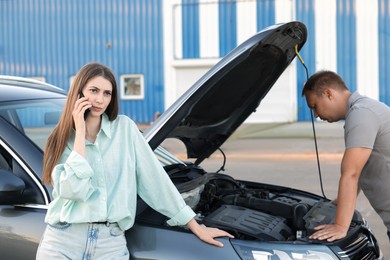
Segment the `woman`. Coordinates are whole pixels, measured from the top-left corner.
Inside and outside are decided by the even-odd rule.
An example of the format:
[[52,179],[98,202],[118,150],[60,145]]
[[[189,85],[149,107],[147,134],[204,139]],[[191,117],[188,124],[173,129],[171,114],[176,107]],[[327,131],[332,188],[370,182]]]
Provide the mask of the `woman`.
[[49,137],[45,149],[43,182],[53,185],[53,200],[50,204],[45,220],[48,224],[37,252],[37,259],[95,259],[102,258],[129,259],[124,231],[133,226],[135,217],[137,194],[154,209],[169,217],[168,225],[185,225],[202,240],[213,245],[223,247],[222,243],[213,238],[224,236],[234,237],[228,233],[218,229],[201,226],[194,219],[195,213],[185,203],[156,158],[135,124],[130,118],[118,114],[117,86],[115,78],[110,69],[100,63],[91,63],[84,66],[77,74],[71,87],[63,114],[58,124]]

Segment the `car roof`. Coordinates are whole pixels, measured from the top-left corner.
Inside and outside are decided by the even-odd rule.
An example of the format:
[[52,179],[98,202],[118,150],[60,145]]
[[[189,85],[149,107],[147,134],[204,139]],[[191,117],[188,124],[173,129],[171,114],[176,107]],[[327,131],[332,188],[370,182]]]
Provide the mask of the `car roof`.
[[62,89],[47,83],[36,80],[13,76],[0,75],[0,102],[4,102],[18,100],[26,100],[48,98],[62,98],[66,97],[67,93]]

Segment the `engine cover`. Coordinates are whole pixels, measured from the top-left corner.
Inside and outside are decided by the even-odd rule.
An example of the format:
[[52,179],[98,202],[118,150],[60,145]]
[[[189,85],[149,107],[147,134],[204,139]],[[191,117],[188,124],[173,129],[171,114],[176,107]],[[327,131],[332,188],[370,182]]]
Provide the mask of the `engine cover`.
[[230,231],[236,231],[264,241],[284,241],[293,234],[292,230],[285,224],[286,220],[283,218],[238,206],[230,205],[224,205],[203,219],[203,223],[207,226],[216,227]]

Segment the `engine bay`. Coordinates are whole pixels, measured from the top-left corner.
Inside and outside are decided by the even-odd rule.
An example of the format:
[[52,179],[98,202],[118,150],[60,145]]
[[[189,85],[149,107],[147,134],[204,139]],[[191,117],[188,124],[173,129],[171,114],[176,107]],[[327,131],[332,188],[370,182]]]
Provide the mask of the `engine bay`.
[[[308,238],[314,231],[314,227],[321,224],[328,224],[334,221],[336,210],[336,206],[329,201],[318,195],[303,191],[285,187],[267,184],[236,180],[229,175],[217,173],[207,173],[202,169],[195,166],[171,165],[165,169],[188,206],[192,208],[197,215],[195,217],[198,222],[207,226],[219,228],[233,234],[237,239],[259,241],[274,241],[309,242]],[[161,226],[166,226],[167,217],[150,208],[144,201],[138,199],[137,212],[137,222]],[[344,240],[354,237],[360,232],[364,222],[359,212],[355,211],[347,236]],[[328,243],[325,241],[318,241],[315,243]],[[338,240],[338,244],[343,242]]]
[[[328,224],[334,221],[337,206],[317,195],[283,187],[266,184],[239,181],[225,174],[213,173],[202,174],[202,170],[194,168],[182,171],[177,169],[168,173],[186,202],[197,214],[197,221],[211,227],[216,227],[231,232],[237,239],[268,241],[286,241],[307,240],[308,236],[314,232],[314,227],[320,224]],[[352,223],[361,223],[360,214],[355,213]]]

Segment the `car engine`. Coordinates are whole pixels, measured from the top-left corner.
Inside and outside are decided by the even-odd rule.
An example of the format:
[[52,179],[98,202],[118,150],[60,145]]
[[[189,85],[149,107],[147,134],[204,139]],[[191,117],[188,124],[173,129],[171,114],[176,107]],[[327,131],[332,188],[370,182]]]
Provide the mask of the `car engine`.
[[[314,231],[314,227],[320,224],[328,224],[334,221],[336,210],[336,206],[326,199],[318,195],[303,191],[274,185],[237,180],[228,175],[217,173],[207,173],[199,166],[178,164],[166,166],[165,169],[185,201],[195,212],[197,221],[207,226],[223,229],[234,235],[236,239],[268,242],[275,241],[282,241],[294,243],[314,243],[327,244],[333,248],[337,248],[337,253],[341,258],[348,257],[353,260],[368,259],[377,259],[380,250],[376,247],[376,241],[359,212],[355,210],[347,236],[343,239],[332,242],[322,241],[313,241],[308,238]],[[166,226],[167,218],[149,207],[139,199],[137,207],[137,223]],[[186,227],[175,227],[181,229]]]
[[256,188],[237,181],[229,176],[221,174],[210,174],[213,176],[208,176],[208,182],[188,192],[193,194],[189,197],[188,193],[181,193],[189,205],[197,204],[193,208],[198,214],[198,220],[206,225],[220,228],[233,233],[237,237],[244,239],[252,239],[268,241],[279,241],[296,240],[312,233],[315,226],[332,222],[335,215],[336,206],[329,202],[307,198],[300,196],[294,196],[292,192],[285,189],[280,189],[275,191],[262,187]]
[[[217,227],[233,234],[236,238],[248,240],[275,241],[286,241],[307,240],[308,236],[314,232],[314,227],[321,224],[328,224],[333,222],[337,207],[329,201],[317,195],[284,187],[243,181],[239,181],[228,175],[217,173],[203,173],[201,168],[193,167],[189,168],[178,167],[168,173],[186,202],[197,214],[196,219],[207,226]],[[360,214],[355,213],[351,227],[356,226],[363,221]]]

